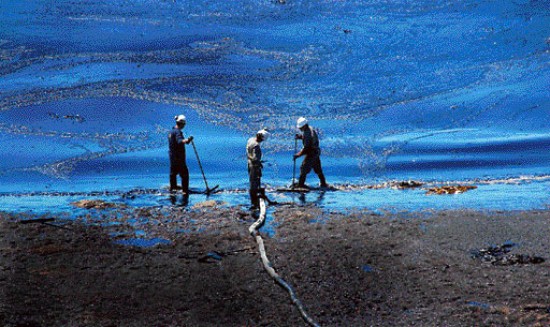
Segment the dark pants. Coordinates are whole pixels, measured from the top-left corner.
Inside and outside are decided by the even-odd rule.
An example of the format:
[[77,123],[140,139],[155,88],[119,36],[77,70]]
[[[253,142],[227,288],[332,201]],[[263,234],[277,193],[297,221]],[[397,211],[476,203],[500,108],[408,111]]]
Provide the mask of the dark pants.
[[321,187],[325,187],[327,186],[324,174],[323,173],[321,165],[320,156],[316,155],[306,155],[304,159],[300,168],[300,175],[298,185],[300,187],[305,187],[305,182],[307,175],[311,172],[312,168],[317,175],[318,175],[320,182]]
[[182,188],[183,192],[188,192],[189,188],[189,174],[188,169],[185,163],[181,163],[181,162],[178,163],[172,162],[170,166],[170,190],[176,190],[177,188],[177,175],[180,175],[182,182]]
[[251,203],[254,206],[259,207],[259,194],[261,187],[261,178],[262,174],[261,167],[248,164],[249,182],[249,192]]

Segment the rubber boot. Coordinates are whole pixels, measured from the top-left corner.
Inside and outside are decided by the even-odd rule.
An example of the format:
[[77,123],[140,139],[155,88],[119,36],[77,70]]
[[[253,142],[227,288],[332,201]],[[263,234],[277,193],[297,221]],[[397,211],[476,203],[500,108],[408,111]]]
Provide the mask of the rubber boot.
[[177,181],[177,175],[171,172],[170,175],[169,179],[170,181],[170,189],[169,187],[170,192],[176,192],[174,191],[178,190]]
[[184,168],[182,168],[181,181],[182,179],[182,190],[183,194],[189,194],[189,172],[187,166],[184,166]]
[[328,183],[327,185],[326,180],[324,174],[320,174],[319,176],[320,182],[320,187],[325,188],[329,187],[328,186]]
[[306,188],[305,184],[306,176],[304,175],[300,175],[298,183],[296,186],[298,188]]

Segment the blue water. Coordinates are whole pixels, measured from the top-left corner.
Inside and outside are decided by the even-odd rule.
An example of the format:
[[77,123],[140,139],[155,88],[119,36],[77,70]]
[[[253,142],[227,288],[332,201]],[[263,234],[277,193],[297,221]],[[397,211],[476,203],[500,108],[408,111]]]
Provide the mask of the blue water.
[[[303,114],[321,131],[322,161],[329,183],[365,186],[410,179],[432,184],[476,184],[478,189],[454,196],[427,196],[424,190],[365,189],[346,192],[311,193],[305,196],[272,194],[281,200],[316,204],[327,209],[366,208],[374,210],[408,210],[465,208],[499,210],[548,209],[550,194],[550,3],[546,1],[297,1],[255,1],[249,0],[201,2],[175,1],[27,1],[0,2],[0,149],[0,209],[15,211],[39,211],[72,210],[70,202],[87,194],[59,196],[58,192],[119,192],[107,199],[119,202],[121,193],[136,189],[159,190],[125,202],[138,206],[174,205],[163,191],[168,185],[167,133],[173,124],[173,115],[184,113],[189,119],[184,133],[193,135],[209,185],[235,191],[213,195],[231,205],[248,203],[245,141],[259,128],[268,127],[273,135],[263,146],[266,161],[263,182],[272,189],[291,183],[294,123]],[[205,189],[192,147],[187,148],[192,188]],[[189,207],[207,198],[202,195],[191,196]],[[314,185],[319,181],[311,174],[307,183]]]
[[161,245],[169,244],[170,242],[171,241],[165,239],[159,238],[145,239],[147,238],[129,238],[131,239],[115,240],[114,243],[117,244],[128,246],[143,247],[147,248],[148,247],[153,247],[160,244]]
[[491,309],[492,306],[489,304],[475,301],[471,301],[465,304],[467,305],[467,306],[480,308],[481,309],[487,310]]

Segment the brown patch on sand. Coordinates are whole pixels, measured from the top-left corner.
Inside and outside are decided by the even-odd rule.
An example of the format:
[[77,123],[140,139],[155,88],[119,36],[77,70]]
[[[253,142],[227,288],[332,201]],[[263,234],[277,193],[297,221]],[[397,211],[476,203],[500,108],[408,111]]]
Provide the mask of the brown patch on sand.
[[192,208],[193,209],[200,209],[211,208],[225,205],[228,203],[221,201],[212,200],[208,200],[206,201],[200,202],[193,205]]
[[96,209],[100,210],[118,207],[124,207],[126,206],[103,201],[104,200],[79,200],[81,201],[77,201],[70,203],[74,206],[79,208],[90,209]]
[[426,194],[428,195],[437,194],[435,195],[454,194],[458,194],[463,193],[469,190],[475,189],[478,187],[476,186],[469,186],[458,185],[454,186],[443,186],[439,187],[429,188]]

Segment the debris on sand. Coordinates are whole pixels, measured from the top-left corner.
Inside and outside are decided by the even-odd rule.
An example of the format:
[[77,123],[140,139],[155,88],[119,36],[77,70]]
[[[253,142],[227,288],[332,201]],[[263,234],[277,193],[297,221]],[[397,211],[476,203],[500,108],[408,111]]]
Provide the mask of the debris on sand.
[[391,184],[391,188],[398,189],[403,190],[401,189],[405,189],[416,188],[422,186],[423,184],[424,183],[412,180],[410,180],[406,181],[394,182]]
[[509,242],[499,246],[490,246],[486,249],[472,250],[470,255],[474,258],[482,259],[484,261],[489,261],[495,257],[500,257],[510,252],[511,248],[515,246],[515,244]]
[[472,250],[470,255],[474,258],[479,259],[485,262],[489,262],[494,265],[505,265],[528,264],[537,264],[541,263],[545,261],[543,257],[534,256],[523,254],[509,254],[514,244],[506,243],[500,246],[491,246],[486,249]]
[[55,218],[39,218],[35,219],[29,219],[21,220],[18,222],[22,224],[37,223],[44,223],[51,222],[55,221]]
[[472,186],[456,185],[454,186],[445,186],[429,188],[426,194],[429,195],[435,194],[439,195],[448,194],[458,194],[463,193],[469,190],[475,189],[478,187],[476,186]]
[[80,208],[89,209],[96,209],[100,210],[119,207],[124,207],[124,205],[121,205],[103,201],[104,200],[79,200],[81,201],[72,202],[71,204],[76,207]]
[[539,264],[545,261],[543,257],[534,256],[523,254],[510,254],[496,260],[496,261],[492,262],[493,265],[507,265],[528,264]]
[[543,304],[535,303],[534,304],[530,304],[526,305],[521,309],[524,311],[538,311],[542,313],[550,313],[550,306],[546,305],[548,304]]
[[206,201],[200,202],[193,205],[192,208],[193,209],[200,209],[216,207],[225,205],[228,203],[221,201],[212,200],[208,200]]
[[202,263],[210,263],[222,260],[223,254],[220,253],[216,251],[212,251],[198,258],[198,261]]

